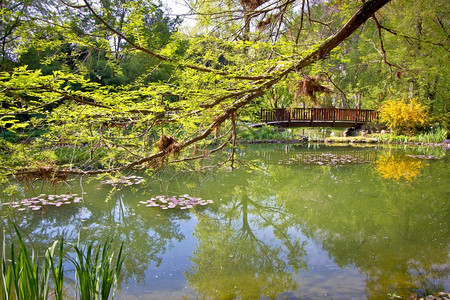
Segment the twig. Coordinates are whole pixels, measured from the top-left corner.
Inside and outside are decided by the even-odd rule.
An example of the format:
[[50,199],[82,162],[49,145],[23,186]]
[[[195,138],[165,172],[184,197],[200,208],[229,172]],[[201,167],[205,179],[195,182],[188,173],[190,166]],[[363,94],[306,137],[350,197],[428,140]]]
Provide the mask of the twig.
[[110,25],[101,17],[98,15],[88,2],[87,0],[84,0],[84,2],[89,11],[93,14],[95,18],[101,22],[106,28],[117,35],[128,43],[136,49],[155,57],[161,60],[170,62],[184,66],[184,67],[203,72],[226,76],[231,76],[236,79],[247,80],[255,80],[272,78],[272,75],[248,76],[234,76],[229,73],[207,68],[183,63],[175,59],[170,58],[154,52],[137,44],[120,32],[115,29]]
[[378,36],[380,41],[380,44],[382,55],[383,60],[386,65],[388,65],[392,73],[392,67],[400,68],[396,65],[388,62],[386,56],[386,51],[384,47],[384,44],[381,31],[381,26],[378,20],[374,14],[372,17],[372,18],[375,22],[377,27]]
[[295,40],[295,44],[298,44],[298,42],[300,35],[301,32],[303,27],[304,14],[304,10],[305,0],[302,0],[302,4],[300,20],[300,24],[299,29],[297,33],[296,39]]
[[64,99],[65,97],[66,96],[62,96],[57,99],[53,101],[46,103],[43,104],[35,107],[32,107],[26,110],[20,111],[16,111],[13,113],[6,113],[2,115],[11,115],[24,114],[29,112],[32,111],[42,108],[48,105],[50,105],[54,103]]
[[444,44],[440,43],[437,43],[426,40],[419,39],[415,37],[410,36],[399,33],[393,29],[389,28],[386,27],[380,24],[380,28],[394,35],[402,37],[406,39],[414,40],[420,42],[422,42],[436,46],[442,47],[445,51],[450,52],[450,50],[446,48]]

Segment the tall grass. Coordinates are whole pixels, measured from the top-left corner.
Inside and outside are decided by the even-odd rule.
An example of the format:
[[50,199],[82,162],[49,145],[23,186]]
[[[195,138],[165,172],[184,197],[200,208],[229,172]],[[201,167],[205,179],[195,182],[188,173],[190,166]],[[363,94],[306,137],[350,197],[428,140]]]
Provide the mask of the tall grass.
[[447,134],[448,134],[447,130],[443,128],[435,128],[437,129],[430,131],[432,132],[423,133],[415,136],[416,141],[422,143],[441,143],[447,138]]
[[2,286],[0,294],[3,300],[7,299],[6,300],[10,299],[12,287],[12,270],[11,268],[7,266],[6,258],[5,241],[5,235],[3,235],[2,259],[1,270]]
[[76,268],[77,284],[77,288],[79,293],[80,299],[108,299],[111,292],[114,294],[118,279],[124,259],[122,254],[123,244],[121,246],[114,265],[113,263],[114,253],[111,249],[112,244],[112,240],[107,239],[103,245],[98,247],[96,251],[93,250],[93,244],[91,243],[85,248],[74,247],[76,254],[76,259],[70,257],[70,260]]
[[[2,299],[11,299],[13,294],[16,300],[47,299],[49,291],[49,284],[50,272],[52,269],[52,274],[58,274],[63,271],[55,267],[53,271],[51,260],[54,258],[54,252],[57,242],[54,242],[53,245],[46,250],[43,262],[41,262],[33,249],[29,252],[17,227],[14,224],[14,229],[17,235],[19,242],[19,246],[17,254],[13,243],[11,247],[9,264],[7,263],[5,245],[5,236],[3,240],[2,255],[2,266],[1,270],[3,286],[2,287]],[[60,256],[62,256],[62,246],[60,249]]]
[[[64,274],[64,244],[63,239],[56,241],[46,250],[43,258],[39,258],[34,249],[28,250],[17,227],[13,225],[18,238],[18,249],[12,243],[8,260],[6,248],[5,234],[3,240],[1,267],[1,282],[0,297],[4,300],[14,299],[19,300],[47,300],[52,289],[52,299],[63,300]],[[85,249],[75,245],[75,258],[67,258],[75,265],[77,284],[77,294],[80,299],[109,299],[110,296],[114,297],[124,259],[122,243],[116,258],[112,249],[112,239],[107,239],[103,245],[97,247],[95,252],[92,241]],[[55,259],[55,251],[59,256]]]
[[53,278],[54,288],[55,300],[59,300],[63,299],[63,281],[64,277],[63,273],[63,246],[64,248],[63,238],[61,238],[59,245],[59,250],[58,261],[55,266],[54,259],[54,250],[57,244],[55,241],[50,249],[51,250],[46,252],[46,261],[50,261],[50,267]]
[[442,143],[447,137],[448,131],[443,128],[436,128],[435,130],[428,132],[421,133],[414,136],[398,135],[393,134],[389,133],[385,134],[378,134],[374,135],[377,139],[384,142],[405,143],[409,142],[432,143]]
[[411,137],[404,135],[398,135],[390,133],[385,133],[387,134],[374,134],[373,137],[378,139],[380,141],[390,143],[406,143],[410,141]]

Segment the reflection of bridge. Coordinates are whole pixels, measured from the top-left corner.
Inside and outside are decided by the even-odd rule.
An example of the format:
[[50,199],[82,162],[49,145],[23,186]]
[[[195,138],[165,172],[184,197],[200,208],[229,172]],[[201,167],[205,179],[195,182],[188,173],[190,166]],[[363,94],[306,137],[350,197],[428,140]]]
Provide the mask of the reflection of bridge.
[[254,127],[259,127],[265,124],[282,127],[351,127],[353,126],[358,127],[365,123],[377,120],[378,116],[378,112],[374,110],[356,109],[317,108],[300,108],[286,109],[283,108],[279,109],[261,109],[260,114],[261,123],[251,125]]
[[375,149],[350,149],[347,147],[334,147],[334,149],[321,149],[311,150],[307,149],[283,151],[280,150],[276,151],[266,151],[261,154],[263,161],[270,164],[303,165],[339,165],[356,164],[376,162],[378,153]]

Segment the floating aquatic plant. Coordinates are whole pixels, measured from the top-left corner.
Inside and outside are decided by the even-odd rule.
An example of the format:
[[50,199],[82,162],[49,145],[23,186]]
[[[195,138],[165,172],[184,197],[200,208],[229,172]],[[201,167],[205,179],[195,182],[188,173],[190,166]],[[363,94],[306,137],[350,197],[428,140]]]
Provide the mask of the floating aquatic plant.
[[142,183],[146,181],[143,178],[143,177],[132,175],[134,176],[123,177],[107,180],[101,181],[101,184],[106,184],[114,186],[120,186],[118,185],[126,186],[137,185]]
[[180,196],[165,196],[163,195],[157,196],[146,201],[140,201],[139,203],[147,206],[148,207],[159,207],[163,209],[171,209],[175,208],[186,209],[192,208],[197,205],[203,206],[214,202],[211,200],[204,200],[201,198],[189,196],[188,193]]
[[45,206],[53,206],[58,207],[69,204],[74,203],[78,203],[82,201],[82,197],[77,197],[77,194],[72,194],[50,195],[42,194],[36,197],[24,199],[20,201],[14,201],[1,203],[0,205],[5,206],[9,206],[12,208],[17,208],[18,211],[25,211],[27,208],[31,210],[36,211],[41,209]]
[[291,158],[284,160],[280,160],[278,164],[287,164],[287,165],[299,163],[301,164],[324,165],[328,165],[335,166],[333,165],[356,164],[365,163],[369,162],[365,158],[361,157],[356,157],[351,155],[345,154],[340,155],[328,153],[322,153],[317,155],[313,154],[296,154],[295,158]]

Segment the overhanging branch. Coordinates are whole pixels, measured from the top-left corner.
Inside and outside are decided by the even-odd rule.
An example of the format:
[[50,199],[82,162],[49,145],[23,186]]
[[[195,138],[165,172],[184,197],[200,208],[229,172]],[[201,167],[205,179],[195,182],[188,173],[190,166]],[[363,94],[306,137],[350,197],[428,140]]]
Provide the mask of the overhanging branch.
[[251,81],[271,78],[271,75],[249,76],[236,76],[229,73],[203,67],[183,63],[179,61],[162,55],[154,52],[146,48],[142,47],[135,43],[122,33],[117,30],[107,23],[103,18],[99,16],[96,12],[91,6],[87,0],[84,0],[84,2],[89,11],[93,14],[95,18],[101,22],[106,28],[124,40],[136,49],[141,51],[154,57],[160,60],[169,62],[177,64],[190,69],[207,73],[211,73],[224,76],[230,76],[235,79],[242,80],[251,80]]
[[[360,8],[337,33],[326,40],[314,51],[296,63],[280,72],[274,73],[269,76],[260,76],[261,84],[258,88],[243,95],[237,95],[236,101],[224,108],[223,112],[214,118],[209,126],[202,132],[196,136],[179,143],[178,149],[180,150],[208,137],[215,129],[228,119],[241,108],[263,94],[287,75],[292,72],[298,71],[313,63],[326,57],[331,51],[345,40],[372,16],[377,11],[391,0],[370,0],[362,4]],[[131,162],[120,167],[104,170],[80,171],[74,170],[64,170],[58,171],[64,174],[84,174],[89,175],[120,171],[131,168],[160,159],[171,153],[167,151],[160,151],[151,155]],[[140,48],[138,49],[146,52],[147,50]],[[204,71],[202,67],[198,71]],[[211,72],[207,68],[205,72]],[[104,25],[110,28],[105,22]]]

